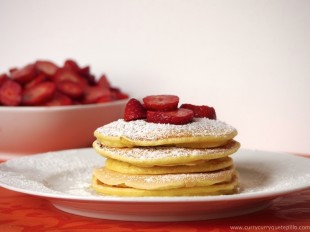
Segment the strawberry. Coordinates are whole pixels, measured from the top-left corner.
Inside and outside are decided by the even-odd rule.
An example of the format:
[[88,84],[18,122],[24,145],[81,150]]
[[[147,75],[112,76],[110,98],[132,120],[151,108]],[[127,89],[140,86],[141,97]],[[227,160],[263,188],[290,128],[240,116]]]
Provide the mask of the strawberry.
[[129,95],[120,91],[121,92],[114,92],[112,93],[114,101],[115,100],[119,100],[128,99],[129,97]]
[[111,95],[111,93],[109,89],[105,89],[99,86],[87,86],[85,89],[85,96],[83,100],[83,103],[86,104],[92,104],[97,102],[98,100],[99,99],[103,97],[110,97]]
[[22,97],[22,103],[23,105],[32,106],[41,105],[44,103],[45,103],[50,100],[53,96],[56,90],[56,87],[54,83],[49,81],[47,81],[38,84],[30,88],[24,90]]
[[193,110],[180,108],[181,109],[179,109],[172,111],[147,111],[147,122],[157,123],[170,124],[180,125],[190,123],[192,120],[194,116]]
[[77,73],[79,72],[80,68],[76,61],[75,61],[71,59],[67,59],[64,63],[64,69],[65,69],[73,71]]
[[110,84],[106,76],[107,75],[102,74],[104,75],[101,75],[97,83],[98,85],[103,87],[104,88],[110,88]]
[[114,100],[120,100],[129,98],[128,94],[122,92],[120,89],[111,87],[110,89],[113,101]]
[[87,81],[84,79],[78,74],[74,71],[69,69],[61,68],[59,69],[58,69],[54,77],[54,80],[56,83],[64,81],[70,81],[78,84],[82,87],[88,86]]
[[67,96],[61,93],[56,91],[55,94],[54,94],[52,99],[44,104],[46,106],[61,106],[72,105],[73,103],[71,99]]
[[105,96],[99,97],[96,101],[96,103],[103,103],[110,102],[114,100],[112,97],[112,95],[107,95]]
[[20,84],[12,80],[8,79],[4,81],[0,88],[0,103],[6,106],[17,106],[20,104],[22,96],[22,88]]
[[0,74],[0,86],[7,80],[9,79],[8,75],[4,73],[2,74]]
[[147,110],[160,111],[167,111],[176,110],[179,102],[179,97],[174,95],[153,95],[143,98],[143,100],[144,104]]
[[[46,60],[38,60],[21,68],[11,67],[8,74],[0,74],[0,88],[8,79],[14,82],[6,85],[13,86],[12,89],[6,88],[2,92],[2,97],[7,100],[11,95],[17,102],[3,100],[4,103],[0,102],[0,105],[28,105],[32,106],[41,105],[59,105],[82,104],[90,104],[108,102],[123,99],[127,99],[128,95],[120,90],[111,86],[106,76],[102,75],[98,81],[90,71],[90,66],[80,67],[77,62],[71,59],[67,59],[64,63],[63,67],[59,67],[53,62]],[[15,97],[14,93],[18,93],[21,92],[21,97]],[[17,90],[21,88],[21,91]]]
[[125,121],[130,121],[135,120],[142,119],[146,118],[146,110],[142,104],[137,99],[133,98],[127,102],[127,103],[125,107],[124,118]]
[[33,79],[33,78],[36,74],[35,64],[30,64],[20,69],[18,69],[14,71],[12,71],[11,76],[12,79],[18,82],[23,84],[28,82]]
[[56,84],[58,90],[64,94],[72,98],[80,98],[84,95],[84,91],[82,87],[78,84],[74,82],[70,81],[60,81],[62,82],[58,82],[57,85]]
[[189,109],[193,111],[194,113],[194,117],[198,117],[200,118],[205,117],[207,118],[216,120],[216,113],[214,108],[204,105],[199,106],[190,104],[182,104],[180,108]]
[[89,85],[93,85],[92,86],[96,84],[96,80],[95,76],[90,73],[90,67],[88,66],[84,67],[79,69],[81,70],[78,71],[79,75],[80,75],[87,81]]
[[9,69],[9,73],[11,74],[19,69],[17,67],[13,67]]
[[42,73],[40,73],[29,82],[25,84],[24,88],[30,88],[38,84],[47,80],[47,77]]
[[56,65],[52,62],[48,61],[38,60],[35,64],[35,66],[36,70],[48,76],[52,76],[56,74],[56,72],[58,69],[57,65]]

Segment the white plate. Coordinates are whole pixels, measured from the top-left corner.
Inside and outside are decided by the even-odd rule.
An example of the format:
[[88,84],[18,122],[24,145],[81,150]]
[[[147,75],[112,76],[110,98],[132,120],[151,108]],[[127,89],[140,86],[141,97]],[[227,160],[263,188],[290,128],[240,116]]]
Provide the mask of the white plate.
[[177,197],[123,197],[101,196],[93,192],[90,187],[92,168],[103,166],[105,159],[96,154],[92,148],[59,151],[13,159],[0,164],[0,186],[16,191],[46,198],[58,209],[74,214],[90,217],[106,219],[136,221],[184,221],[220,218],[241,215],[257,211],[268,206],[272,200],[279,196],[310,187],[310,159],[287,154],[247,150],[240,150],[232,156],[234,159],[241,178],[241,190],[240,194],[217,196]]

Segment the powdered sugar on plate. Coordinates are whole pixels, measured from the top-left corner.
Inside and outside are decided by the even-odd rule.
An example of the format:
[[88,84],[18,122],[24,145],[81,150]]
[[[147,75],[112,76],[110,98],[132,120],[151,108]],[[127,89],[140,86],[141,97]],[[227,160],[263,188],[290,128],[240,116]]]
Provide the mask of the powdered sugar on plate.
[[217,120],[212,120],[205,118],[195,118],[193,122],[188,124],[180,125],[167,124],[149,123],[144,120],[139,120],[131,121],[127,122],[122,119],[113,122],[103,126],[97,129],[96,131],[101,134],[105,136],[114,137],[126,137],[133,140],[152,140],[160,138],[183,137],[197,137],[212,136],[216,137],[228,135],[235,132],[237,130],[235,128],[229,125],[224,122]]

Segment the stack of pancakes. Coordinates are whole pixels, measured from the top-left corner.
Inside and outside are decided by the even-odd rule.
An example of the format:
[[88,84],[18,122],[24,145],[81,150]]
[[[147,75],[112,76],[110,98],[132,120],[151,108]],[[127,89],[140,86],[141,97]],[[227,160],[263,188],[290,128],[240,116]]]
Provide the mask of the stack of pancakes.
[[125,196],[197,196],[231,194],[236,192],[238,188],[238,175],[232,160],[229,156],[239,150],[240,144],[233,139],[237,134],[236,129],[221,121],[204,118],[194,118],[192,123],[181,125],[150,123],[144,120],[126,121],[121,119],[96,129],[94,134],[97,140],[93,144],[94,149],[101,155],[107,158],[104,166],[93,171],[93,177],[92,186],[96,192],[106,195]]

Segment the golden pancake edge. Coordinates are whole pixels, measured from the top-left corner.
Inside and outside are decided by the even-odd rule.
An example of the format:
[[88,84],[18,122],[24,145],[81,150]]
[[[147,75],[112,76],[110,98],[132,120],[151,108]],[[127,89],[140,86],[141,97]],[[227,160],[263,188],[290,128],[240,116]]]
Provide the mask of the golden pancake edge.
[[101,144],[112,147],[124,147],[147,146],[156,146],[171,145],[184,147],[193,145],[190,144],[196,144],[199,148],[217,147],[225,144],[237,135],[237,130],[233,127],[221,121],[204,118],[194,118],[194,122],[183,125],[163,124],[149,123],[144,120],[139,120],[127,122],[122,119],[113,122],[98,128],[95,130],[94,135]]

